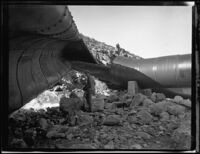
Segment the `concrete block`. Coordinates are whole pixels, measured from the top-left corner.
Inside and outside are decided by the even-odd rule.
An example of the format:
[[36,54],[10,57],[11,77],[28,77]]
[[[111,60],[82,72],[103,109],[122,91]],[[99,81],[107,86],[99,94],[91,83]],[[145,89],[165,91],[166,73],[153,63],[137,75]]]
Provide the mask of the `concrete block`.
[[138,93],[139,89],[138,85],[136,81],[128,81],[128,94],[132,96],[133,96]]

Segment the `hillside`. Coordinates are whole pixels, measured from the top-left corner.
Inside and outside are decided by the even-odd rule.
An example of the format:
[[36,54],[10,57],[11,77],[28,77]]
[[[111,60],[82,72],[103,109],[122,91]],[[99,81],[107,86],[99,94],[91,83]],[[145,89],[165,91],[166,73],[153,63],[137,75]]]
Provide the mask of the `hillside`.
[[95,57],[98,62],[106,65],[111,63],[113,59],[117,56],[131,57],[136,59],[140,59],[142,58],[138,56],[129,52],[122,48],[121,48],[119,44],[114,47],[103,42],[101,42],[89,37],[82,34],[81,35],[81,36],[84,42],[94,57]]

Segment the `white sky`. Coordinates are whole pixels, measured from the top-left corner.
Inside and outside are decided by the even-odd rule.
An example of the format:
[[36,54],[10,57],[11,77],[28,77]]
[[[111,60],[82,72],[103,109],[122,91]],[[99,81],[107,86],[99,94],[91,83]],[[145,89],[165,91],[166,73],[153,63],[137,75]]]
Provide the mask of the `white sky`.
[[191,45],[192,41],[192,6],[83,6],[79,6],[68,6],[70,10],[80,33],[93,38],[99,41],[104,42],[115,47],[118,42],[121,47],[128,51],[133,53],[144,58],[158,57],[163,56],[170,55],[192,53],[192,47]]

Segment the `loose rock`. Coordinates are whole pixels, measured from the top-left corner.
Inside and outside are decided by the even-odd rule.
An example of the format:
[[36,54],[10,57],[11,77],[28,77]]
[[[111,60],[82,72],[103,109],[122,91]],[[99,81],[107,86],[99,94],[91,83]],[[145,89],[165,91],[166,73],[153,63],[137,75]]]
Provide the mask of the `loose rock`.
[[182,114],[185,112],[185,107],[184,107],[180,105],[175,105],[171,106],[168,106],[167,110],[168,112],[169,113],[173,115],[179,116],[177,115]]
[[42,118],[40,118],[38,124],[39,122],[39,125],[42,129],[47,130],[48,126],[49,126],[46,119]]
[[116,125],[120,125],[121,123],[121,121],[120,116],[116,115],[110,115],[107,117],[106,118],[103,122],[104,125],[112,126]]
[[146,110],[141,110],[138,114],[137,116],[142,123],[145,124],[149,124],[152,120],[153,118],[151,114]]
[[130,148],[131,149],[142,149],[142,146],[139,144],[133,144],[135,145],[131,145]]
[[152,136],[145,132],[137,132],[134,134],[141,138],[147,140],[145,139],[150,139],[151,137]]
[[104,110],[104,105],[105,103],[103,98],[96,98],[92,100],[92,110],[93,112],[102,111]]
[[144,100],[146,97],[146,96],[141,94],[141,93],[137,94],[136,95],[132,101],[131,104],[131,108],[133,106],[137,106],[141,105]]

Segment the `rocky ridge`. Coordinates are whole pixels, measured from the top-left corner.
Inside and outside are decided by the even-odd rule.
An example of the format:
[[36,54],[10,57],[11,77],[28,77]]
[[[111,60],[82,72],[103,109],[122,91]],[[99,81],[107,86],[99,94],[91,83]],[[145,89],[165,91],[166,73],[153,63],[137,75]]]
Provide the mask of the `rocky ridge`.
[[119,46],[119,44],[116,45],[116,47],[114,47],[103,42],[101,42],[89,37],[82,34],[81,35],[80,33],[81,37],[88,48],[89,50],[98,62],[105,65],[110,64],[115,57],[119,56],[130,57],[134,59],[142,59],[142,58],[138,56],[127,51]]

